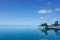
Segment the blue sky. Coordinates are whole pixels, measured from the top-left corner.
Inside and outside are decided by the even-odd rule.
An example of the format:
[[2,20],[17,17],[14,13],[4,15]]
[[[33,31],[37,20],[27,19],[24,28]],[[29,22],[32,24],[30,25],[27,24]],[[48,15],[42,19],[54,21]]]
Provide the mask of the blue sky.
[[0,25],[33,25],[43,23],[47,22],[45,23],[54,23],[54,21],[58,20],[60,23],[60,17],[59,19],[60,15],[60,0],[0,0]]

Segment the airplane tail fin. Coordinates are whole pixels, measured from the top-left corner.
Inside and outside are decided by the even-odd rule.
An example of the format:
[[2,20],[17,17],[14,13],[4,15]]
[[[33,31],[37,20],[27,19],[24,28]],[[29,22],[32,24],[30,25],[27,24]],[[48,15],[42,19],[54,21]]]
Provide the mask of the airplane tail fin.
[[58,21],[55,21],[54,26],[58,26]]

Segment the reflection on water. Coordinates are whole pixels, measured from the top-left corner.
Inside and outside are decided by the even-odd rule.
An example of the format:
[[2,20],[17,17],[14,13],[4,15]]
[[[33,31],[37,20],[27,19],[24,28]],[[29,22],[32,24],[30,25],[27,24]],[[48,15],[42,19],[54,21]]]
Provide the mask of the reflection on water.
[[40,29],[42,28],[40,27],[37,29],[40,30],[40,31],[45,33],[45,35],[48,35],[48,31],[54,31],[56,35],[60,36],[59,35],[59,30],[51,30],[47,28]]
[[54,30],[57,36],[58,35],[59,37],[59,30]]
[[[48,29],[46,27],[46,29],[42,27],[38,27],[38,29],[40,33],[45,34],[41,36],[43,36],[42,40],[60,40],[60,30],[58,30],[54,29],[56,30],[52,29],[54,30]],[[40,39],[41,39],[41,38],[40,37]]]

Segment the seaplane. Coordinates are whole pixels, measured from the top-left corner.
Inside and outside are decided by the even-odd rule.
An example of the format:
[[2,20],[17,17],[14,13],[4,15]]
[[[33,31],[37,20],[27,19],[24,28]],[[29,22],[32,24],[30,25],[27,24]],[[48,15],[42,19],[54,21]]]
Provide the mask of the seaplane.
[[47,25],[47,23],[43,24],[44,25],[40,27],[40,29],[44,29],[55,30],[60,30],[60,25],[59,27],[58,21],[55,21],[55,23],[50,25]]
[[39,27],[39,30],[43,32],[47,35],[48,33],[48,31],[53,30],[58,36],[59,34],[59,32],[60,28],[58,24],[58,20],[57,22],[56,20],[54,24],[51,24],[52,26],[47,25],[47,23],[43,24],[43,26]]

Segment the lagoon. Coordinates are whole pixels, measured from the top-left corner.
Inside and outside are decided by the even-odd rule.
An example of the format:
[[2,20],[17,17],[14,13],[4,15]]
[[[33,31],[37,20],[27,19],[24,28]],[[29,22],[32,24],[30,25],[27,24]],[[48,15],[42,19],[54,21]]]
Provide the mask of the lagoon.
[[14,25],[16,26],[9,25],[5,25],[7,26],[0,26],[0,40],[59,40],[60,38],[60,32],[59,30],[59,35],[58,35],[53,31],[55,30],[48,31],[48,34],[47,35],[39,29],[41,27],[35,26],[29,26],[31,25],[26,26],[24,25],[18,26]]

